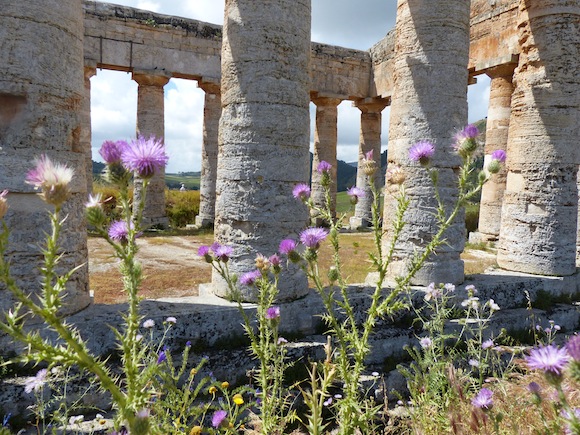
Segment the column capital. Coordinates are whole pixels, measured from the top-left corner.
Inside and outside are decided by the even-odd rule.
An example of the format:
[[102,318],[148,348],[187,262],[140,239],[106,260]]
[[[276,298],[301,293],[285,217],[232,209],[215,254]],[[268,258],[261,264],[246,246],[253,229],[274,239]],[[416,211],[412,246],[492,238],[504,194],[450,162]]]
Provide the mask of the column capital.
[[342,99],[338,98],[322,96],[316,96],[311,98],[311,101],[318,107],[337,107],[342,101]]
[[353,102],[353,106],[358,108],[363,113],[380,113],[387,106],[391,104],[390,98],[385,98],[376,97],[372,98],[366,98],[357,100]]
[[85,81],[89,80],[92,77],[96,75],[96,67],[94,66],[85,65],[84,68],[84,77]]
[[512,62],[504,64],[498,65],[485,70],[485,74],[489,76],[492,79],[499,77],[512,77],[514,73],[515,67],[516,69],[518,63]]
[[134,70],[132,73],[132,79],[137,82],[139,86],[153,86],[162,87],[166,85],[171,78],[171,74],[164,70]]
[[206,94],[214,94],[218,95],[221,94],[221,88],[219,80],[200,79],[197,83],[198,88],[202,89]]

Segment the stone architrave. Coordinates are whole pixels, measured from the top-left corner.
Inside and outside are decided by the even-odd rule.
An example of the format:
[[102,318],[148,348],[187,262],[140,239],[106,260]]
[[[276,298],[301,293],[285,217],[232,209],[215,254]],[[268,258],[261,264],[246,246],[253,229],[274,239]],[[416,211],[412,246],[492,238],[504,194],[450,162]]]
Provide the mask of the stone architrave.
[[[410,204],[405,215],[406,224],[396,245],[393,260],[390,265],[389,274],[391,278],[406,274],[411,259],[415,252],[421,252],[437,230],[435,191],[426,170],[417,163],[409,160],[409,149],[420,141],[431,141],[437,149],[430,165],[439,171],[438,186],[441,199],[448,210],[458,197],[456,174],[461,160],[452,148],[454,134],[465,126],[467,119],[467,99],[470,2],[450,0],[399,0],[398,4],[396,28],[396,45],[394,63],[394,84],[389,133],[389,166],[400,166],[406,177],[405,185]],[[460,257],[465,241],[465,227],[462,213],[444,235],[446,242],[427,261],[412,282],[421,285],[437,282],[461,283],[464,278],[463,262]],[[390,224],[396,213],[396,201],[393,195],[387,194],[385,198],[384,215],[384,228],[386,232],[383,242],[386,248],[392,240],[393,230]]]
[[199,227],[213,227],[215,218],[216,183],[217,173],[218,141],[219,121],[221,113],[221,96],[219,84],[215,83],[200,81],[197,85],[205,91],[202,152],[201,165],[200,194],[200,203],[199,212],[195,222]]
[[377,163],[378,169],[372,181],[379,190],[382,179],[380,172],[381,160],[381,142],[382,110],[389,104],[388,100],[377,98],[370,98],[353,103],[361,112],[361,120],[359,144],[358,163],[356,186],[365,191],[365,196],[359,199],[355,207],[355,211],[354,216],[350,218],[350,225],[351,229],[367,228],[372,224],[372,207],[373,197],[370,185],[370,180],[363,170],[363,162],[365,155],[371,151],[373,152],[373,158]]
[[93,177],[92,176],[92,133],[91,110],[91,77],[96,76],[96,67],[94,66],[85,64],[84,69],[84,95],[81,114],[82,119],[81,123],[80,146],[79,152],[84,153],[86,156],[87,191],[92,192]]
[[[507,64],[491,68],[485,72],[491,79],[489,103],[487,118],[485,152],[485,161],[489,161],[493,152],[497,150],[507,150],[508,136],[511,108],[511,101],[513,90],[513,84],[512,80],[515,64]],[[496,241],[499,237],[501,218],[501,211],[507,172],[504,165],[501,170],[487,181],[482,189],[479,214],[478,235],[479,240],[486,241]]]
[[[215,241],[233,247],[234,252],[229,264],[230,271],[239,275],[255,269],[255,254],[272,255],[277,251],[281,239],[290,238],[297,239],[299,232],[309,222],[306,207],[292,197],[292,188],[298,183],[307,183],[309,176],[309,70],[311,5],[310,0],[226,0],[221,67],[222,114],[220,120],[215,231]],[[306,294],[308,290],[307,277],[297,268],[288,267],[284,270],[280,282],[279,300],[290,300]],[[227,297],[229,290],[218,274],[214,273],[212,283],[214,294]],[[255,290],[244,288],[241,296],[247,300],[255,300]]]
[[[312,190],[311,197],[314,204],[321,208],[326,207],[325,203],[326,201],[324,188],[321,184],[322,175],[316,170],[321,161],[326,161],[332,165],[331,173],[330,196],[330,207],[333,219],[336,217],[337,172],[337,107],[341,101],[339,98],[319,97],[312,98],[312,102],[316,105],[316,116],[314,136],[314,149],[312,167],[311,190]],[[313,215],[312,217],[316,224],[323,224],[317,216]]]
[[[137,135],[145,138],[154,137],[164,140],[165,133],[164,122],[164,86],[168,83],[170,76],[163,72],[141,71],[134,71],[132,77],[138,84],[137,121]],[[142,218],[142,228],[156,227],[161,228],[167,228],[169,224],[165,208],[165,170],[156,173],[149,181]],[[136,176],[134,183],[134,202],[138,203],[141,197],[143,181]]]
[[578,142],[580,135],[580,78],[578,62],[580,57],[580,3],[576,0],[557,0],[520,1],[518,30],[520,47],[519,63],[514,75],[515,89],[512,98],[509,132],[506,189],[504,194],[497,264],[504,269],[534,274],[564,276],[574,274],[576,270],[575,257],[578,205],[577,172],[580,160]]
[[[34,166],[34,159],[44,153],[53,161],[67,164],[76,171],[71,184],[72,196],[63,206],[62,216],[67,215],[59,245],[62,255],[59,265],[59,273],[79,267],[68,282],[61,313],[67,315],[78,311],[90,304],[86,224],[83,207],[87,200],[86,155],[81,145],[81,116],[84,94],[83,71],[83,10],[81,0],[4,0],[0,8],[0,109],[0,190],[7,189],[9,208],[5,221],[10,231],[9,245],[6,254],[12,264],[12,274],[18,285],[27,293],[39,294],[41,290],[39,269],[43,262],[40,247],[50,231],[47,211],[51,208],[42,201],[32,186],[25,184],[26,173]],[[6,290],[0,286],[0,311],[7,311],[14,302]]]

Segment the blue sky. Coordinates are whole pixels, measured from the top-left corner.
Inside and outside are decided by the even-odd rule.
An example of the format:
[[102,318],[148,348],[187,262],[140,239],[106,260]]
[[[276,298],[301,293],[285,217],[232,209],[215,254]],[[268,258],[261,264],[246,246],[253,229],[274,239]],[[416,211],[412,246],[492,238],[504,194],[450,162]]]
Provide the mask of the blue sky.
[[[397,0],[312,0],[312,40],[319,42],[365,50],[384,37],[394,26]],[[169,173],[200,171],[203,116],[203,104],[204,92],[198,88],[195,81],[172,79],[165,87],[165,141],[170,159],[167,169]],[[101,70],[91,79],[92,93],[91,109],[93,129],[93,158],[101,161],[98,150],[103,141],[109,139],[129,139],[134,137],[136,121],[137,86],[128,73]],[[181,16],[222,25],[224,0],[116,0],[115,3],[165,14]],[[360,120],[360,111],[352,106],[352,102],[345,101],[339,105],[338,122],[338,158],[349,162],[357,160]],[[478,76],[478,84],[468,87],[469,122],[484,118],[487,112],[489,91],[489,80],[484,76]],[[385,150],[387,142],[388,124],[390,112],[388,106],[383,112],[382,144]],[[314,125],[314,105],[311,103],[311,126]]]

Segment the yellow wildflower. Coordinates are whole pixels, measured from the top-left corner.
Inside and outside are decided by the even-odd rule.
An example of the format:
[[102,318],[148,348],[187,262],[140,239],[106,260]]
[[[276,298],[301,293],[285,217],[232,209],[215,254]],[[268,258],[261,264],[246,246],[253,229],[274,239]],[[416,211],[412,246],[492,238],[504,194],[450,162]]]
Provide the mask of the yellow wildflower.
[[223,381],[225,382],[222,382],[221,386],[223,389],[227,389],[229,387],[229,383],[227,381]]
[[233,400],[236,405],[242,405],[244,402],[244,400],[242,395],[238,393],[233,396]]
[[217,392],[217,388],[215,386],[211,386],[208,390],[209,393],[213,395],[215,395]]
[[202,429],[201,426],[194,426],[191,430],[189,434],[190,435],[200,435],[202,433]]

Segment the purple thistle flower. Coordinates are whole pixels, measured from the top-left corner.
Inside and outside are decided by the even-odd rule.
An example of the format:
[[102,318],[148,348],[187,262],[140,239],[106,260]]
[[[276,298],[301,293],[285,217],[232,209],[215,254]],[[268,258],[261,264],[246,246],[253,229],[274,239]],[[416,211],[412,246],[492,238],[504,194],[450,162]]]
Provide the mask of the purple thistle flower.
[[311,190],[309,186],[303,183],[299,184],[297,184],[293,189],[292,193],[295,199],[298,199],[304,201],[308,200],[311,194]]
[[276,254],[271,255],[268,260],[273,267],[277,267],[280,266],[281,262],[281,261],[280,257]]
[[566,349],[568,353],[575,361],[579,361],[580,363],[580,335],[575,335],[571,337],[570,338],[566,345]]
[[325,228],[319,227],[313,227],[306,229],[300,233],[300,241],[307,247],[311,249],[318,249],[321,242],[328,236],[329,232]]
[[278,319],[280,316],[280,307],[276,306],[272,306],[267,309],[265,314],[265,318],[271,320]]
[[[108,233],[110,239],[114,240],[120,243],[126,243],[128,240],[129,230],[126,221],[122,220],[119,220],[112,222],[109,228]],[[135,228],[131,221],[131,229]]]
[[161,364],[161,363],[166,361],[167,359],[165,351],[164,350],[160,352],[157,360],[157,364]]
[[493,347],[495,345],[492,339],[487,339],[489,340],[484,341],[481,346],[483,350]]
[[254,284],[257,279],[261,278],[261,273],[259,270],[255,270],[246,273],[242,275],[240,279],[240,283],[243,285],[250,286]]
[[374,160],[373,156],[374,152],[372,149],[366,153],[365,154],[365,160],[370,161],[370,160]]
[[34,377],[31,377],[26,380],[24,384],[26,393],[30,393],[33,391],[39,391],[43,386],[46,382],[47,375],[48,373],[47,369],[40,369]]
[[475,407],[486,411],[491,409],[493,405],[493,399],[492,401],[493,392],[486,388],[482,388],[478,394],[473,398],[471,403]]
[[59,206],[70,197],[70,190],[68,186],[71,181],[74,174],[74,170],[65,164],[53,163],[48,156],[42,155],[35,160],[35,167],[28,172],[26,176],[25,182],[34,186],[35,189],[41,189],[41,195],[48,204]]
[[227,411],[223,410],[219,410],[215,411],[212,417],[212,427],[217,428],[221,426],[226,418],[227,414]]
[[504,163],[506,161],[507,155],[505,151],[500,149],[492,152],[491,157],[494,160],[496,160],[500,162],[500,163]]
[[351,202],[355,204],[357,203],[360,198],[364,198],[366,195],[365,191],[355,186],[353,186],[347,190],[347,196],[348,194],[351,198]]
[[458,135],[459,136],[464,139],[475,139],[480,133],[477,127],[473,124],[470,124],[465,127],[464,128]]
[[124,150],[129,146],[127,142],[122,140],[116,141],[112,141],[108,140],[104,141],[99,151],[99,153],[107,164],[116,164],[121,162],[121,157]]
[[152,177],[155,173],[164,168],[168,160],[168,156],[166,155],[164,146],[161,140],[154,137],[147,139],[140,137],[133,141],[129,146],[123,149],[121,159],[123,164],[128,170],[133,171],[141,178],[147,179]]
[[431,143],[427,141],[421,141],[416,144],[410,148],[409,153],[409,159],[412,161],[419,162],[422,166],[426,166],[435,153],[435,146]]
[[317,167],[317,172],[319,172],[321,174],[329,172],[331,170],[332,166],[331,164],[325,161],[320,161]]
[[532,349],[529,356],[525,358],[529,368],[532,369],[542,370],[546,374],[550,374],[560,376],[562,372],[571,357],[564,348],[560,349],[552,345],[547,346],[542,346]]
[[295,251],[297,245],[296,242],[291,239],[285,239],[280,242],[279,249],[280,252],[287,255],[292,252]]
[[420,346],[425,349],[427,349],[431,347],[432,345],[432,340],[428,337],[424,337],[420,339]]
[[226,262],[227,262],[233,253],[233,248],[229,246],[220,245],[214,252],[216,257],[219,261]]
[[541,388],[539,384],[535,382],[531,382],[527,387],[528,391],[535,395],[539,395],[541,392]]
[[210,249],[209,246],[203,245],[205,246],[200,246],[198,249],[198,255],[204,257],[209,254]]

